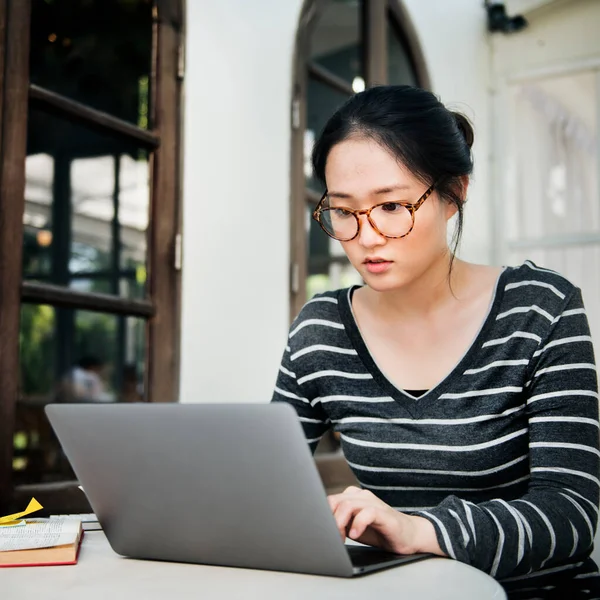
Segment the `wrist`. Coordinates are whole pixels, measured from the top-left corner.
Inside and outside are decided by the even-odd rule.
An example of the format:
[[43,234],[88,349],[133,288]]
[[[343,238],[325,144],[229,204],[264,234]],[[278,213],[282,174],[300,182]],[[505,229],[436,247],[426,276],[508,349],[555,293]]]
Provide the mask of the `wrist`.
[[440,556],[448,556],[441,548],[437,539],[437,535],[433,524],[426,518],[416,515],[409,516],[412,522],[413,536],[412,553],[428,553]]

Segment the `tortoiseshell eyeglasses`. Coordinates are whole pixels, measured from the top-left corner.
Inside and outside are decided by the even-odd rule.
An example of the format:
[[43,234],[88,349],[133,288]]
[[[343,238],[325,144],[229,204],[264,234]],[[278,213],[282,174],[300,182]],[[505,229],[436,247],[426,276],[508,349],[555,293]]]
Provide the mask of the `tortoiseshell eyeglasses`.
[[360,215],[366,215],[369,223],[374,230],[380,235],[387,238],[401,238],[407,236],[414,227],[416,212],[433,192],[435,186],[433,183],[415,203],[401,202],[385,202],[375,205],[368,209],[356,210],[341,206],[329,207],[329,198],[326,191],[313,213],[313,217],[319,224],[325,233],[334,239],[341,241],[349,241],[357,237],[360,231],[361,224]]

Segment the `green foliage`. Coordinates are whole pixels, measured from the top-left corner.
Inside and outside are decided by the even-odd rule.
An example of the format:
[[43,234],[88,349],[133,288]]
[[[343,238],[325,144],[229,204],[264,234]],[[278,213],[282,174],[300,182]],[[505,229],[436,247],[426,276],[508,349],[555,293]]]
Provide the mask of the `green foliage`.
[[20,348],[21,378],[22,393],[27,394],[37,394],[48,393],[52,388],[54,380],[54,341],[55,315],[53,307],[42,305],[23,304],[21,310],[20,334],[19,338]]
[[78,311],[76,321],[74,347],[76,359],[90,355],[98,358],[108,363],[114,361],[116,349],[116,316],[107,314],[85,311]]
[[[56,353],[62,350],[56,347],[55,331],[56,325],[55,311],[52,307],[44,305],[23,304],[21,311],[20,338],[21,389],[24,395],[48,394],[54,389],[56,380],[63,375],[55,373]],[[87,311],[77,311],[75,319],[75,331],[73,343],[73,356],[76,361],[84,355],[91,355],[99,358],[107,363],[113,362],[116,355],[116,338],[117,318],[112,315]]]

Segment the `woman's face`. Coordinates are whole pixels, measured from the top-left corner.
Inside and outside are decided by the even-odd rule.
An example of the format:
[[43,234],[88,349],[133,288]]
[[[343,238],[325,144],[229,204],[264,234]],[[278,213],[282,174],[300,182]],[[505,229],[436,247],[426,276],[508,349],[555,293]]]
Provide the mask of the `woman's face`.
[[[440,199],[436,191],[424,202],[415,214],[414,228],[406,237],[395,239],[383,237],[372,228],[365,215],[360,215],[360,232],[353,240],[341,243],[351,263],[358,271],[367,285],[377,291],[389,291],[401,288],[415,281],[437,262],[447,260],[447,221],[456,211],[456,207]],[[357,210],[369,208],[377,204],[387,202],[401,202],[416,203],[429,187],[416,178],[398,162],[394,156],[376,142],[368,139],[358,138],[343,141],[332,148],[327,159],[325,176],[331,207],[341,206]]]

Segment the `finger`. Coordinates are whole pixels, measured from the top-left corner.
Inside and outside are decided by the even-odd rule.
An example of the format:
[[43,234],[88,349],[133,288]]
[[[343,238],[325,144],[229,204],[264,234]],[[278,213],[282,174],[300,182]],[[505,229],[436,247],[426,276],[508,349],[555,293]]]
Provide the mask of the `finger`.
[[347,537],[349,528],[353,520],[354,516],[364,508],[364,505],[357,503],[355,499],[346,498],[339,503],[334,513],[334,517],[340,534],[344,540]]
[[349,486],[341,493],[337,494],[333,494],[327,497],[328,502],[333,513],[336,509],[340,502],[350,497],[355,497],[360,494],[361,496],[367,492],[355,486]]
[[342,495],[344,494],[334,494],[328,496],[327,499],[328,502],[332,512],[335,512],[340,502],[346,498]]
[[333,513],[339,533],[344,541],[347,536],[347,531],[349,523],[352,517],[352,504],[346,499],[341,499],[338,503]]
[[368,527],[373,527],[377,528],[381,525],[378,513],[378,511],[374,508],[370,506],[359,511],[355,514],[349,527],[348,537],[354,539],[358,539],[364,534]]

